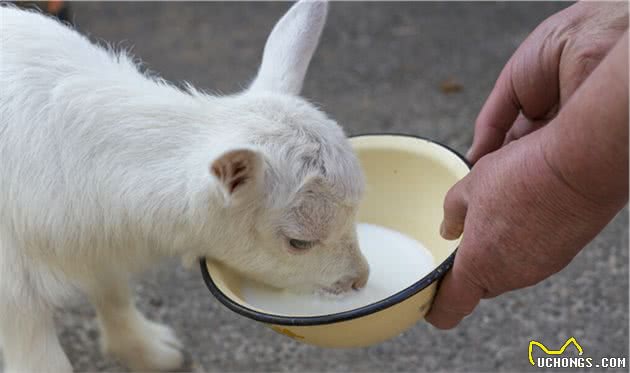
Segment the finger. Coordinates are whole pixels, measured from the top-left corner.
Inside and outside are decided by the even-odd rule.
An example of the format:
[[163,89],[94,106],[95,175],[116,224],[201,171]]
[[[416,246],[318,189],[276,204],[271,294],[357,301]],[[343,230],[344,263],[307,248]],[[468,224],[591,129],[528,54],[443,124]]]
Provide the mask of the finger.
[[457,183],[448,191],[443,204],[444,217],[440,227],[440,233],[442,237],[448,240],[454,240],[461,236],[464,229],[464,225],[467,209],[467,205],[466,184],[468,179],[464,178]]
[[471,314],[484,295],[485,290],[473,282],[465,269],[467,264],[463,260],[463,256],[456,256],[454,266],[445,276],[441,283],[432,305],[425,319],[435,327],[441,329],[450,329],[456,326],[462,319]]
[[549,19],[541,24],[521,45],[510,59],[500,74],[494,87],[479,114],[475,123],[475,132],[472,146],[467,155],[468,160],[473,163],[477,162],[481,157],[501,147],[509,130],[520,112],[523,112],[526,117],[537,120],[544,117],[558,104],[559,90],[559,65],[564,45],[558,33],[553,19]]
[[511,59],[501,73],[494,87],[479,114],[475,123],[475,129],[474,133],[473,144],[467,155],[467,159],[474,164],[483,156],[500,148],[511,125],[517,116],[521,107],[516,94],[512,85],[512,64],[513,59]]
[[517,118],[512,126],[506,135],[504,140],[503,145],[504,146],[511,142],[527,135],[537,130],[546,125],[550,121],[546,119],[542,120],[537,120],[533,121],[527,118],[521,113]]

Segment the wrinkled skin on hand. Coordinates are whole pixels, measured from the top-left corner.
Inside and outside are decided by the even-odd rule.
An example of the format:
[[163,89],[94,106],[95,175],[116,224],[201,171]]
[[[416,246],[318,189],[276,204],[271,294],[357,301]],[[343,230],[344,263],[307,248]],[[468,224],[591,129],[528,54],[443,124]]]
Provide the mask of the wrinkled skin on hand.
[[477,119],[474,142],[467,158],[475,164],[470,173],[449,191],[444,202],[444,221],[440,232],[444,238],[453,239],[463,235],[453,267],[444,277],[426,320],[438,328],[452,328],[475,309],[480,300],[538,283],[565,267],[585,245],[593,239],[628,201],[628,12],[626,3],[578,3],[542,23],[520,47],[505,67]]
[[580,2],[550,17],[538,26],[520,46],[510,59],[502,71],[475,124],[475,134],[473,144],[467,157],[473,163],[486,154],[547,124],[597,66],[628,28],[628,7],[626,2]]
[[545,160],[538,137],[543,134],[538,132],[512,143],[480,160],[468,176],[449,191],[445,203],[445,223],[442,227],[442,235],[446,238],[455,239],[462,233],[465,218],[466,228],[453,267],[443,281],[427,320],[439,328],[452,328],[464,317],[471,313],[481,298],[493,297],[508,291],[533,285],[564,268],[573,258],[616,214],[617,207],[603,207],[583,197],[562,181]]

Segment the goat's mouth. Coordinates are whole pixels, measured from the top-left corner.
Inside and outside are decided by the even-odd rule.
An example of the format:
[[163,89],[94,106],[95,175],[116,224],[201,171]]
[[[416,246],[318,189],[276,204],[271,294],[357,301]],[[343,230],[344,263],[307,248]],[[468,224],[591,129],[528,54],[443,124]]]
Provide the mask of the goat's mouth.
[[321,290],[324,294],[338,296],[353,292],[361,290],[365,286],[367,282],[367,278],[358,280],[353,278],[345,277],[327,286],[322,286]]
[[346,290],[339,288],[325,287],[321,289],[321,292],[325,295],[339,295],[347,291],[348,290]]
[[325,296],[329,296],[338,297],[346,295],[353,291],[354,291],[358,290],[351,287],[333,286],[328,286],[320,288],[319,294],[320,293]]

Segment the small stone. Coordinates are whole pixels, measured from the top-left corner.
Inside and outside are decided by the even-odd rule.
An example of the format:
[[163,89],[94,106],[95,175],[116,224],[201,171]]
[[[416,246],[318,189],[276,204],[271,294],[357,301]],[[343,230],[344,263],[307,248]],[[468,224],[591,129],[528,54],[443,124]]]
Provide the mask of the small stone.
[[161,298],[157,297],[152,297],[154,298],[151,298],[149,302],[150,302],[151,306],[158,308],[162,306],[163,305],[163,301]]
[[448,94],[460,92],[463,88],[463,85],[452,78],[450,78],[445,80],[440,84],[440,88],[443,93]]

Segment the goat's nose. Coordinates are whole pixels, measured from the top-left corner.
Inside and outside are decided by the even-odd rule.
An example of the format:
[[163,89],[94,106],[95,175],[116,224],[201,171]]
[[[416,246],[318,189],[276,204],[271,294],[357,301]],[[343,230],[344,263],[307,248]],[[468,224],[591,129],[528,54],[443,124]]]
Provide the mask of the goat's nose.
[[369,276],[369,269],[368,269],[364,271],[363,272],[359,277],[355,278],[352,284],[352,287],[354,290],[358,290],[364,287],[367,283]]
[[363,255],[361,255],[360,262],[360,270],[359,274],[352,282],[352,289],[358,290],[364,287],[367,283],[369,276],[370,272],[370,268],[369,264],[366,259]]

